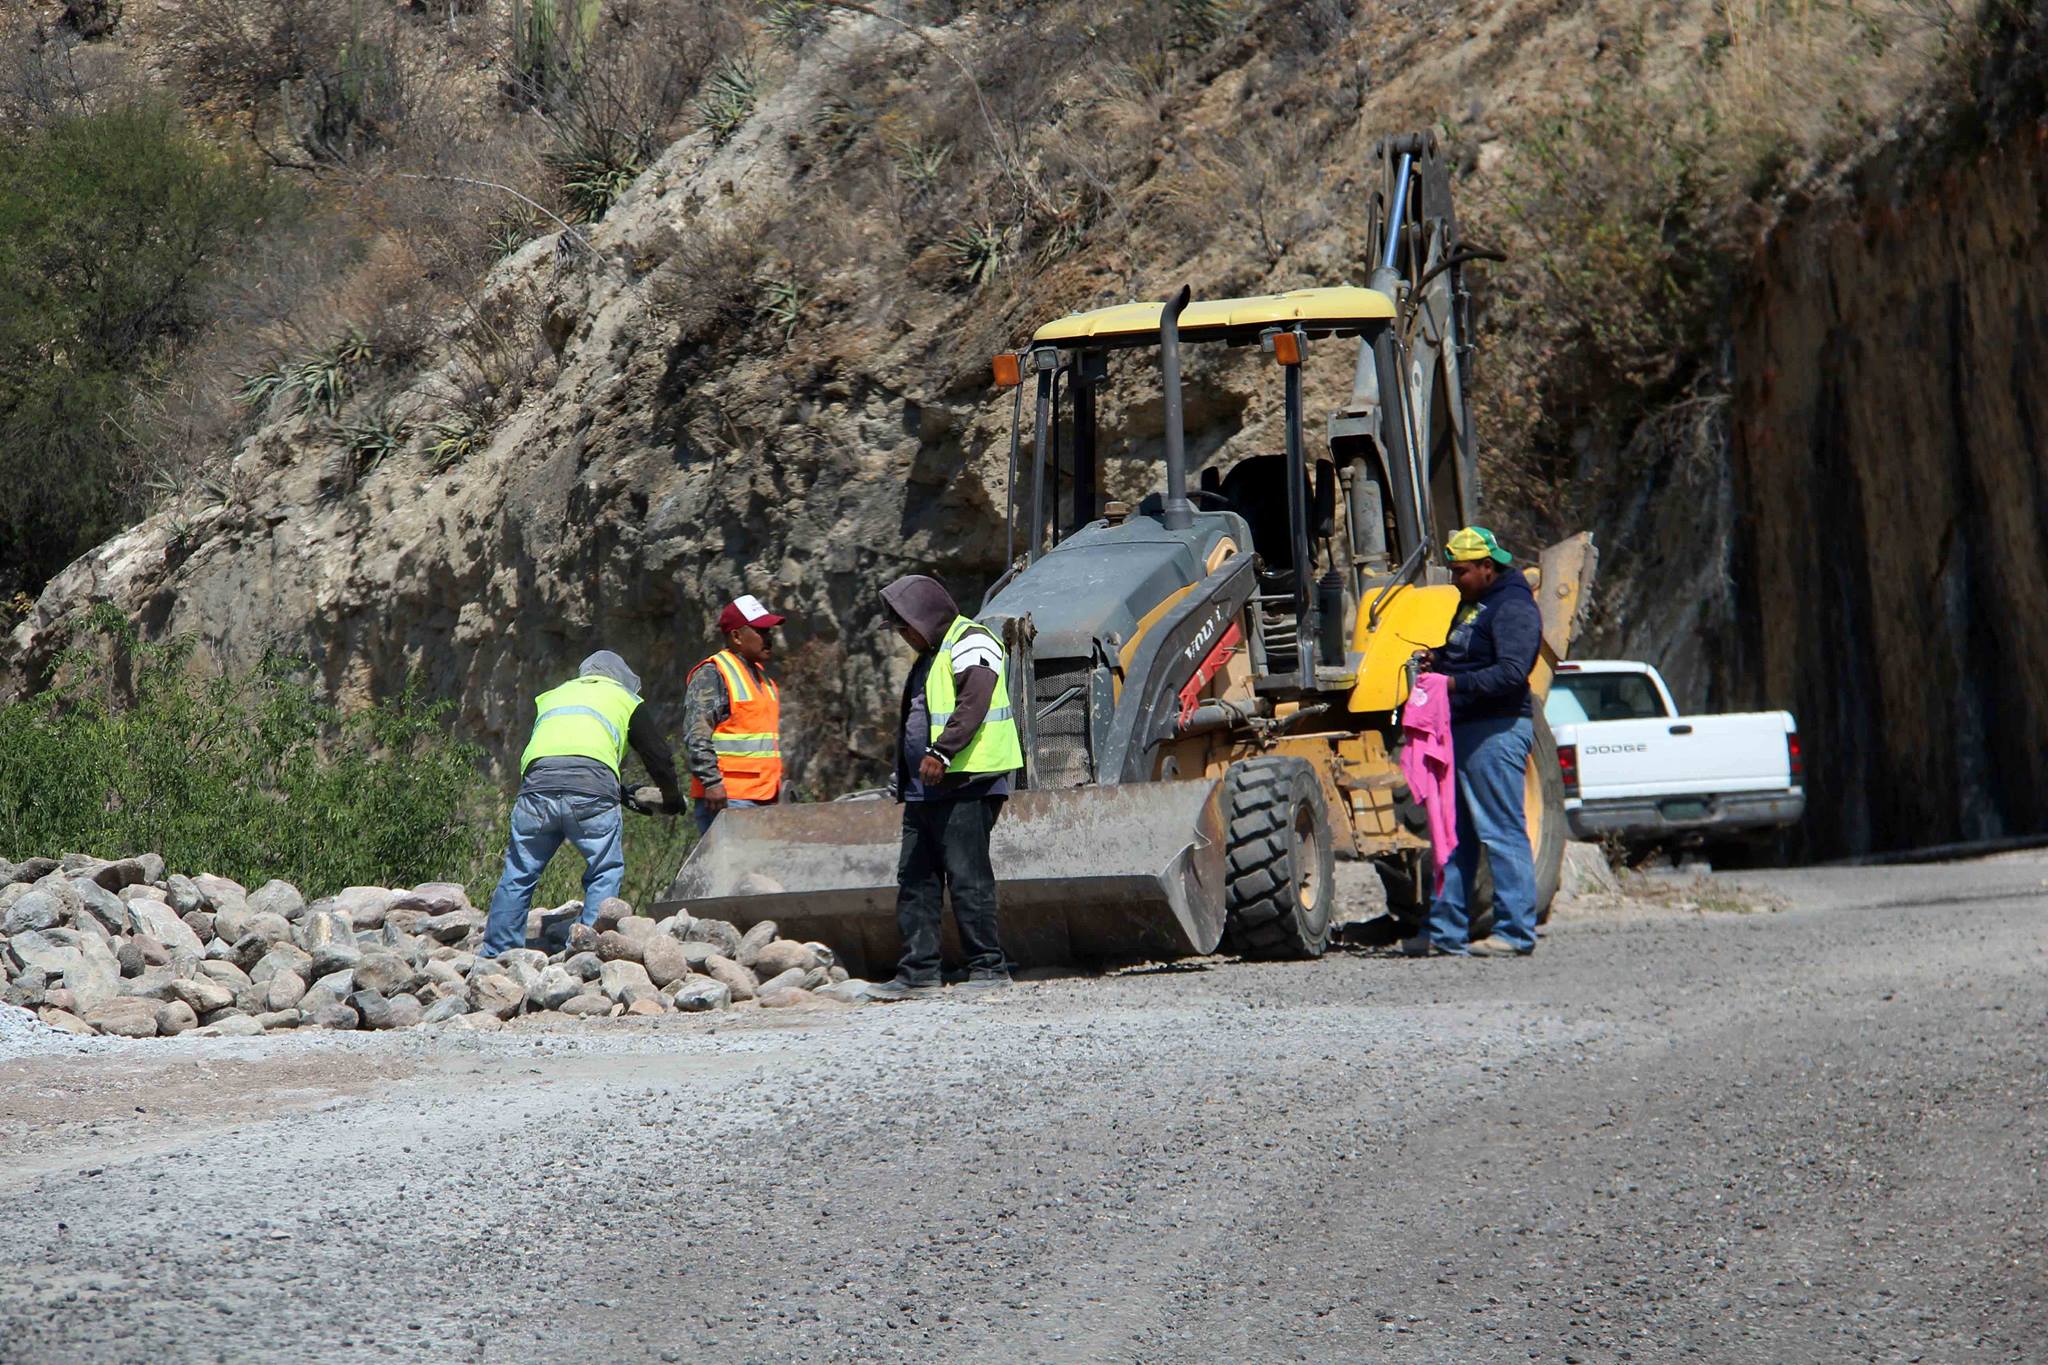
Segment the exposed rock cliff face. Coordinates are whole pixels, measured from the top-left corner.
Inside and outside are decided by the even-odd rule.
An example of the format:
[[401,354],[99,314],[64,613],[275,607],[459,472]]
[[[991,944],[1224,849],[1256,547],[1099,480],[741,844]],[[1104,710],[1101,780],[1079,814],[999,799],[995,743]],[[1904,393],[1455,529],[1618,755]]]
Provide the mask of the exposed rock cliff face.
[[2029,128],[1916,192],[1820,214],[1775,233],[1762,249],[1756,286],[1738,331],[1734,438],[1735,552],[1745,666],[1728,677],[1731,699],[1794,708],[1811,747],[1810,834],[1818,850],[1840,852],[2041,829],[2048,818],[2048,388],[2048,157],[2042,128]]

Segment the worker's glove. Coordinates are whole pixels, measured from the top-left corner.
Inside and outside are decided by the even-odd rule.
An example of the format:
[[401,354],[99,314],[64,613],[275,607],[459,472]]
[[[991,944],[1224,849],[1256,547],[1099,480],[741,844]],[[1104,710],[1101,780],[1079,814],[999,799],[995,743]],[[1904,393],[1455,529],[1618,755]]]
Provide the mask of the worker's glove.
[[641,814],[673,814],[659,787],[652,785],[643,785],[623,792],[622,801],[627,808]]

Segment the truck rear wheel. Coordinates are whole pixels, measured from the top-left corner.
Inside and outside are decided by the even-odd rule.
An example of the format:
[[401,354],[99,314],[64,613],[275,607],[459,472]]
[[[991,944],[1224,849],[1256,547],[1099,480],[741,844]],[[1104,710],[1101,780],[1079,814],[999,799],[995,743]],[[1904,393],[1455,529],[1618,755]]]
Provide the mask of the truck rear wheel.
[[1238,762],[1226,772],[1224,800],[1229,842],[1226,857],[1226,946],[1249,958],[1321,957],[1328,944],[1334,895],[1334,852],[1323,791],[1309,762],[1293,756],[1268,756]]
[[[1534,718],[1534,741],[1525,773],[1524,816],[1534,861],[1536,923],[1547,924],[1561,880],[1562,866],[1568,831],[1561,774],[1554,737],[1540,709]],[[1482,850],[1470,905],[1470,938],[1475,940],[1491,935],[1494,923],[1493,884],[1489,856]]]

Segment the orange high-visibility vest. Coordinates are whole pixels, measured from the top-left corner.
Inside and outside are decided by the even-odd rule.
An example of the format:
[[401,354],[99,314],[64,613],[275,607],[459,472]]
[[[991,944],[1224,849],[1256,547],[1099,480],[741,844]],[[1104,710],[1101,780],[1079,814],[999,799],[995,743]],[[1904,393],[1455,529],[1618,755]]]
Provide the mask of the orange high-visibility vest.
[[[729,717],[714,728],[713,739],[722,782],[728,800],[775,801],[782,783],[782,759],[779,737],[779,689],[771,679],[755,674],[746,662],[727,649],[709,657],[690,671],[690,677],[706,665],[717,667],[726,687],[730,708]],[[701,797],[705,791],[700,779],[692,777],[690,796]]]

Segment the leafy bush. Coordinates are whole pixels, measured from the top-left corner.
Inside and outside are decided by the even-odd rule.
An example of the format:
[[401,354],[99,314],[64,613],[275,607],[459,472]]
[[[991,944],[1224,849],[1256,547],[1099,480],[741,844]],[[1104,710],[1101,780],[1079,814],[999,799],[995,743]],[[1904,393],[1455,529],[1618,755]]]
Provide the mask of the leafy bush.
[[190,670],[191,642],[141,645],[118,616],[105,611],[91,621],[96,637],[67,655],[55,686],[0,710],[0,846],[16,856],[45,851],[83,851],[110,857],[156,850],[176,870],[218,872],[252,884],[279,875],[317,896],[351,884],[410,884],[425,880],[474,878],[484,857],[493,800],[479,778],[480,750],[450,737],[442,721],[448,704],[428,700],[414,683],[397,697],[346,716],[318,701],[301,665],[273,655],[248,679],[202,678]]
[[167,107],[143,105],[60,119],[0,146],[0,476],[10,493],[0,504],[0,595],[37,588],[60,567],[119,526],[140,481],[131,411],[136,379],[157,367],[167,349],[197,329],[201,292],[221,257],[287,204],[257,170],[206,145]]

